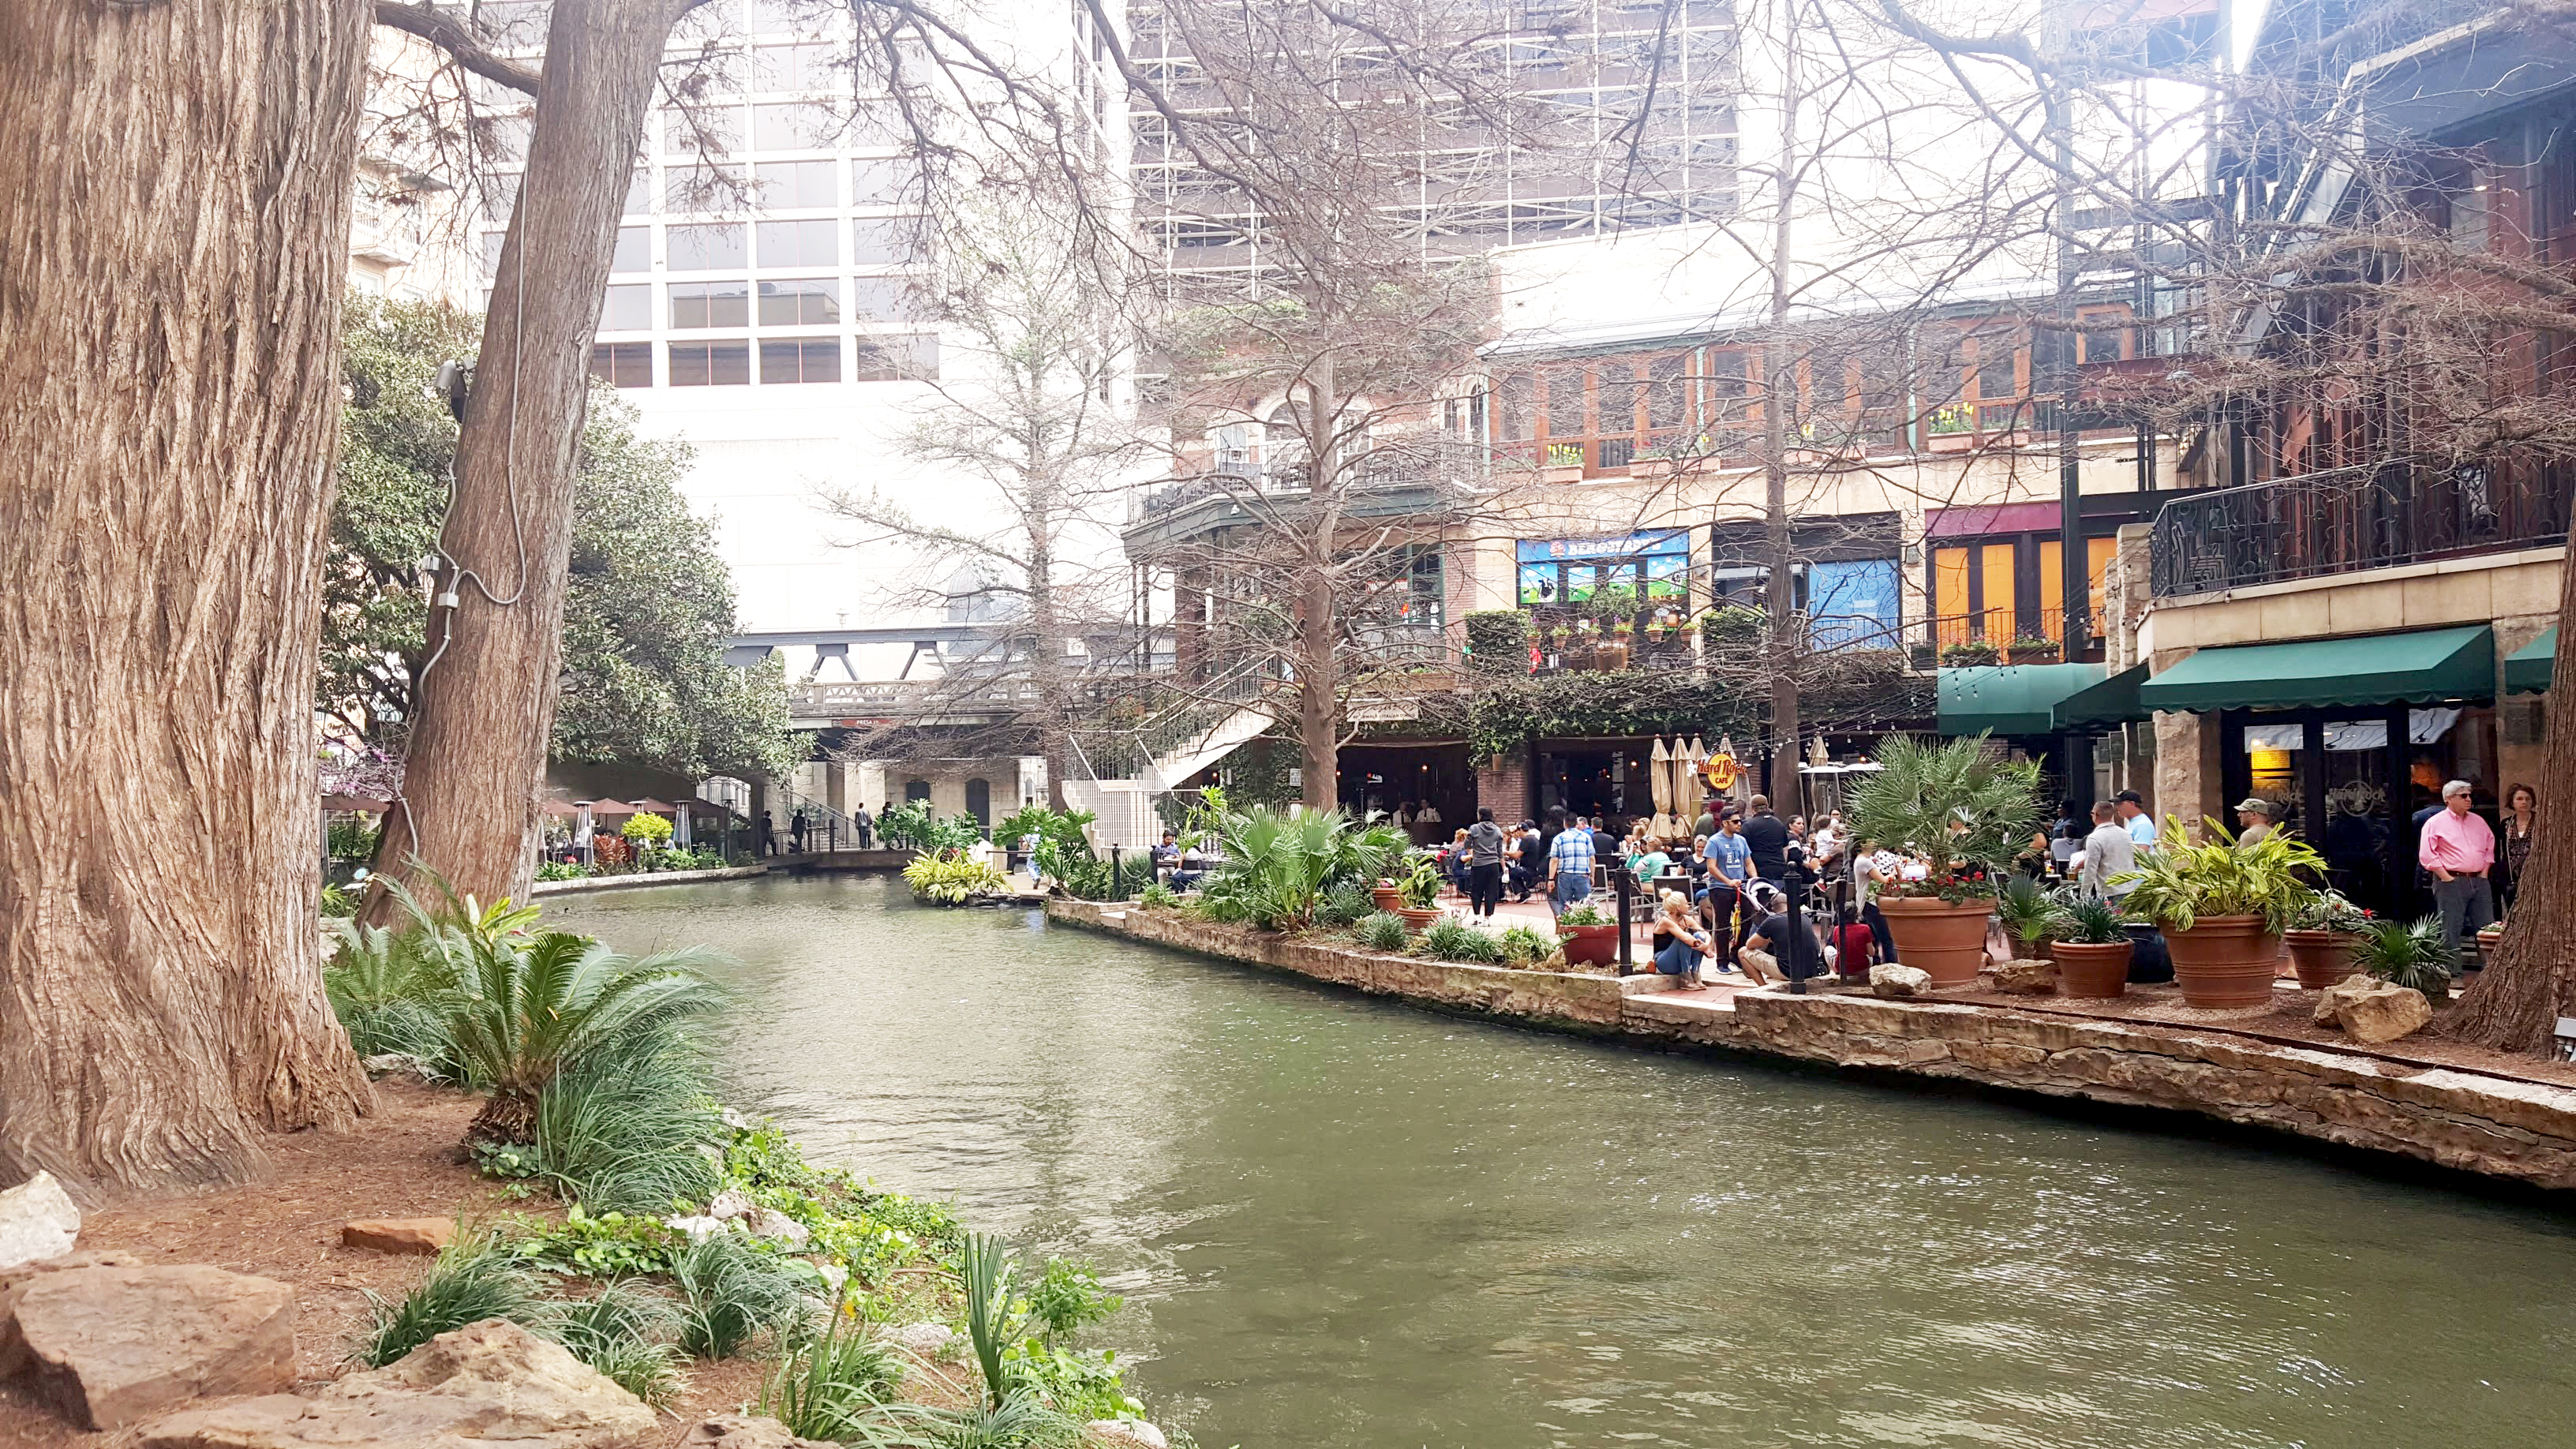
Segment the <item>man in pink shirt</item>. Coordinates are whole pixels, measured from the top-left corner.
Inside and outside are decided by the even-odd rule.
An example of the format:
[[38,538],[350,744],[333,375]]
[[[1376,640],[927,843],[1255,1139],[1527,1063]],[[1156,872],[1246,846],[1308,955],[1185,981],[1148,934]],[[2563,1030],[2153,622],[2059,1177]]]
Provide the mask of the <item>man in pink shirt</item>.
[[2493,830],[2483,818],[2471,813],[2472,788],[2467,781],[2451,780],[2442,788],[2443,809],[2426,819],[2419,839],[2419,863],[2432,876],[2434,897],[2440,913],[2444,942],[2456,955],[2464,935],[2495,921],[2488,877],[2496,854]]

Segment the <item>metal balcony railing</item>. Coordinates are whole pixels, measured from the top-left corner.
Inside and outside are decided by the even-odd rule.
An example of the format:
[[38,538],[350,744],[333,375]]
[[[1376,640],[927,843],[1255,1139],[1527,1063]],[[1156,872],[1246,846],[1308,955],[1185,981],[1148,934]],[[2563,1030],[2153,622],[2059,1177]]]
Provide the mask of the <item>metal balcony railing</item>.
[[2452,467],[2404,459],[2179,496],[2166,503],[2156,516],[2151,544],[2151,582],[2155,597],[2172,597],[2565,542],[2570,499],[2576,497],[2576,465],[2509,458]]

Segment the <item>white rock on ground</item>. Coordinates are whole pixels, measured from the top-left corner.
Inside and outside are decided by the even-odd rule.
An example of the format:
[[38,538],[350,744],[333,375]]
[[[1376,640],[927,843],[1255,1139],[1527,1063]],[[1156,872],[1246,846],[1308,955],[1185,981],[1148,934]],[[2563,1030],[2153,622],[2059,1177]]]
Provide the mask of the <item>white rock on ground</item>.
[[507,1444],[510,1449],[640,1449],[660,1441],[663,1432],[650,1408],[560,1346],[497,1318],[443,1334],[386,1368],[350,1374],[309,1397],[281,1394],[179,1412],[143,1426],[135,1449],[460,1449]]
[[1084,1426],[1090,1436],[1115,1444],[1134,1444],[1149,1449],[1169,1449],[1166,1437],[1154,1424],[1139,1420],[1092,1420]]
[[758,1207],[746,1192],[728,1189],[715,1194],[711,1199],[706,1210],[706,1216],[720,1220],[753,1217]]
[[82,1220],[78,1209],[62,1186],[47,1172],[40,1171],[25,1182],[0,1192],[0,1270],[59,1256],[73,1250]]
[[0,1307],[0,1370],[25,1382],[62,1417],[86,1429],[118,1429],[198,1398],[281,1392],[295,1384],[294,1295],[286,1284],[200,1265],[100,1266],[40,1273],[8,1287]]
[[1871,967],[1868,980],[1874,993],[1880,997],[1902,999],[1928,995],[1933,987],[1927,971],[1894,963],[1880,963]]
[[792,1245],[801,1247],[810,1240],[811,1235],[808,1229],[782,1212],[765,1206],[761,1206],[754,1209],[748,1220],[753,1235],[760,1238],[782,1240]]
[[2395,1040],[2421,1028],[2431,1020],[2432,1008],[2422,993],[2357,972],[2320,993],[2314,1019],[2321,1023],[2331,1021],[2358,1042],[2375,1043]]
[[917,1322],[898,1327],[885,1335],[888,1340],[912,1352],[926,1356],[936,1354],[947,1346],[956,1335],[944,1325],[928,1322]]

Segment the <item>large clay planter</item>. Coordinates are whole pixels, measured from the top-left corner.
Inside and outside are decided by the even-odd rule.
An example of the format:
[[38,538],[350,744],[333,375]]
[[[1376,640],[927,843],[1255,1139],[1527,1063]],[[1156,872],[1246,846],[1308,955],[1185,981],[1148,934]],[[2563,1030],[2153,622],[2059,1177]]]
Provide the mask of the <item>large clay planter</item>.
[[2343,980],[2353,972],[2352,955],[2355,940],[2350,936],[2327,930],[2291,930],[2283,933],[2282,938],[2292,962],[2299,985],[2304,990],[2322,990]]
[[1953,904],[1934,897],[1882,896],[1877,903],[1888,924],[1901,963],[1929,973],[1935,989],[1974,986],[1986,958],[1987,923],[1994,909],[1990,899],[1979,899]]
[[2165,926],[2163,933],[2187,1007],[2221,1009],[2263,1006],[2272,1003],[2281,943],[2258,916],[2200,916],[2188,931]]
[[2128,940],[2111,943],[2088,943],[2056,941],[2051,949],[2059,969],[2059,994],[2066,997],[2094,999],[2123,997],[2133,946]]
[[1376,887],[1371,889],[1371,896],[1374,907],[1380,911],[1397,911],[1403,907],[1402,891],[1393,887]]
[[1593,926],[1558,926],[1558,931],[1568,965],[1606,966],[1616,960],[1619,929],[1615,924]]
[[1418,908],[1399,906],[1395,913],[1404,920],[1409,932],[1418,934],[1440,918],[1443,913],[1442,909],[1436,906]]

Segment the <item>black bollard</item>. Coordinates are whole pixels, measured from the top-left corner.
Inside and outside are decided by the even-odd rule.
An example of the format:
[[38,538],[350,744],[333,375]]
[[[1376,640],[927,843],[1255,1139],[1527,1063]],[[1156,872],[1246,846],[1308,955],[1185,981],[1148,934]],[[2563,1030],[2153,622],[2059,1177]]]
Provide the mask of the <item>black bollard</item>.
[[1616,972],[1620,978],[1632,973],[1631,909],[1633,888],[1633,877],[1624,867],[1612,866],[1609,872],[1616,887],[1617,903],[1618,944]]
[[1797,964],[1795,958],[1801,946],[1805,944],[1804,927],[1801,903],[1808,875],[1801,864],[1792,863],[1784,866],[1782,876],[1786,898],[1786,911],[1790,940],[1779,945],[1782,973],[1789,978],[1790,994],[1808,995],[1807,977],[1792,973]]

